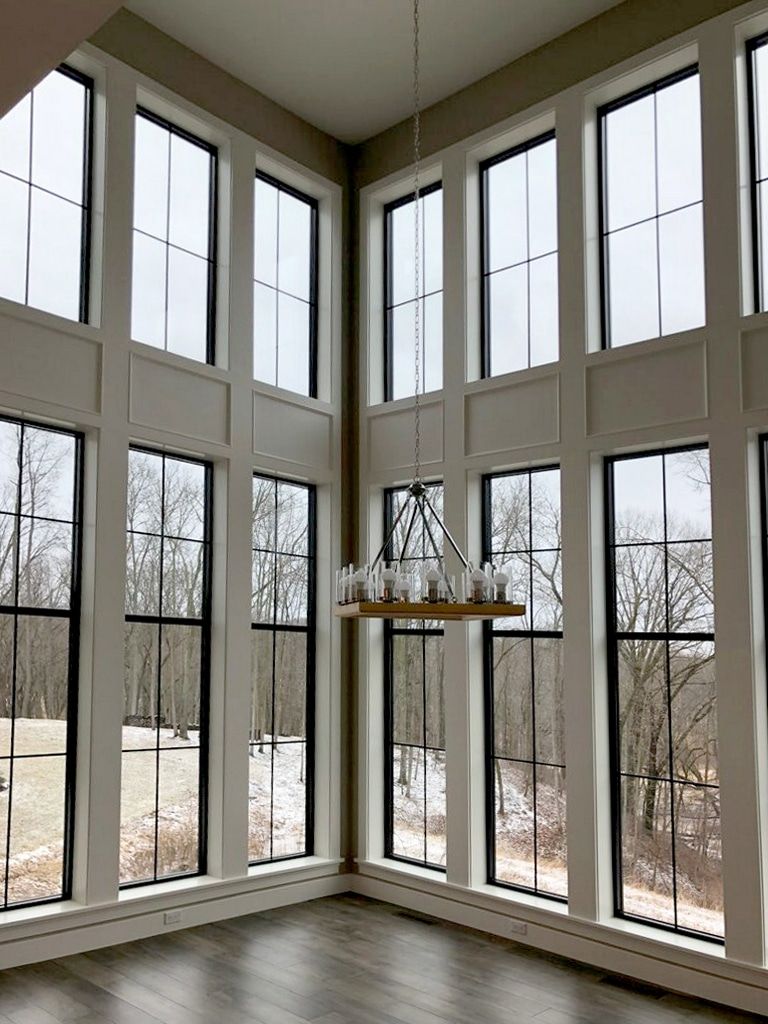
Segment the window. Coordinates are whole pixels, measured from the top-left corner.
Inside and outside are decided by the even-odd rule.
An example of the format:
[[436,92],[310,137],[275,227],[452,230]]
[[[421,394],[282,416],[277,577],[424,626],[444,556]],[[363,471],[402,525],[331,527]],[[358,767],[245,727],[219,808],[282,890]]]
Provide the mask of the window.
[[205,872],[205,844],[210,621],[211,465],[207,463],[131,447],[128,482],[125,656],[120,855],[120,882],[125,886]]
[[609,459],[606,464],[609,657],[612,733],[616,895],[617,913],[678,931],[721,937],[723,933],[723,906],[713,618],[713,582],[709,455],[704,446]]
[[93,81],[64,64],[50,74],[0,120],[0,296],[70,319],[87,322],[89,265],[92,114]]
[[749,41],[747,45],[750,117],[750,156],[751,162],[754,301],[756,311],[765,311],[768,303],[768,260],[768,203],[765,198],[768,185],[768,47],[768,33]]
[[526,605],[526,618],[495,620],[485,626],[489,878],[492,882],[558,898],[567,897],[566,814],[566,781],[564,739],[560,495],[560,471],[556,467],[484,477],[484,558],[509,575],[513,598]]
[[317,397],[317,225],[318,209],[316,201],[261,173],[257,173],[255,181],[254,266],[254,306],[253,373],[255,379],[304,395]]
[[[445,728],[443,678],[443,629],[439,622],[431,629],[413,620],[385,620],[385,676],[386,698],[385,735],[386,762],[385,769],[385,856],[444,870],[446,859]],[[402,568],[436,566],[429,537],[420,523],[415,523]],[[396,489],[385,492],[387,532],[407,497],[407,489]],[[384,557],[391,561],[401,555],[408,528],[405,516],[401,522]],[[438,513],[442,514],[442,484],[432,484],[427,486],[429,498]],[[441,545],[442,533],[429,512],[426,518],[436,542]]]
[[0,883],[0,908],[67,898],[71,892],[71,846],[74,791],[80,588],[80,516],[82,485],[82,440],[80,435],[4,418],[0,420]]
[[605,347],[615,347],[700,327],[705,321],[701,131],[698,68],[692,67],[610,104],[600,109],[601,233],[601,271],[603,294],[603,334]]
[[138,109],[135,121],[135,159],[132,306],[132,336],[135,340],[203,362],[214,362],[217,149],[145,109]]
[[251,863],[312,854],[313,847],[313,816],[315,601],[315,492],[313,487],[258,475],[254,475],[253,494],[252,632],[252,692],[249,755],[249,859]]
[[558,293],[556,144],[554,132],[550,132],[487,161],[481,166],[483,313],[483,376],[493,376],[558,360]]
[[413,194],[385,207],[385,400],[392,400],[414,395],[415,357],[415,304],[419,303],[421,351],[420,370],[420,385],[422,393],[442,388],[442,290],[443,286],[442,249],[442,186],[438,183],[421,190],[418,203],[420,254],[420,296],[415,295],[415,274],[414,259],[416,210]]

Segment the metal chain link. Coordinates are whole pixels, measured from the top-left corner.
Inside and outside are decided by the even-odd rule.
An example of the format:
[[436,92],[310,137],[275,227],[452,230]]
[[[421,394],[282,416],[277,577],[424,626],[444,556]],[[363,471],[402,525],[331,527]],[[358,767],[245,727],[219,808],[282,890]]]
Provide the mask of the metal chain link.
[[414,241],[415,245],[414,262],[415,294],[414,330],[415,372],[415,400],[414,411],[415,423],[414,446],[414,478],[417,483],[420,479],[421,463],[420,453],[421,443],[420,399],[421,385],[421,351],[420,280],[420,148],[421,144],[420,129],[419,35],[419,0],[414,0],[413,9],[413,102],[414,106],[413,121],[414,178]]

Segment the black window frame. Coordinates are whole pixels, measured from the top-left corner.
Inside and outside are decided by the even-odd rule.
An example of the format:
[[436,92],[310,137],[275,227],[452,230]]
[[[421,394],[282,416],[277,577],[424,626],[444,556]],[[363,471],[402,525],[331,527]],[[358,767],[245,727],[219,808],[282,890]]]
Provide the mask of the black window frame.
[[[82,581],[82,550],[84,483],[84,433],[28,419],[1,414],[0,421],[13,424],[20,428],[19,454],[23,459],[23,438],[26,429],[39,429],[71,437],[74,441],[74,482],[72,536],[72,566],[70,578],[70,603],[68,609],[39,609],[18,605],[18,560],[14,569],[14,585],[16,600],[12,606],[0,606],[0,613],[14,616],[15,623],[19,615],[65,619],[69,619],[67,708],[63,842],[62,861],[62,887],[60,895],[8,904],[9,869],[13,789],[13,763],[17,756],[13,751],[13,725],[16,715],[12,718],[8,760],[11,770],[8,794],[9,803],[4,848],[5,865],[2,875],[2,897],[0,901],[0,910],[10,910],[61,902],[72,898],[73,874],[74,821],[76,794],[76,777]],[[21,508],[22,472],[20,472],[17,493],[17,507]],[[12,514],[17,520],[15,530],[18,541],[21,520],[25,517],[18,512]],[[15,704],[16,666],[14,662],[13,671],[13,691]],[[24,757],[50,755],[20,755]]]
[[[90,322],[90,279],[91,261],[94,112],[94,96],[95,84],[93,78],[64,61],[49,73],[59,73],[81,85],[84,91],[83,174],[83,190],[79,205],[81,209],[80,282],[77,320],[71,321],[86,324]],[[29,271],[31,224],[30,211],[32,190],[36,189],[62,199],[58,194],[33,183],[30,169],[29,178],[19,178],[3,170],[2,174],[26,185],[28,189],[25,270],[25,298],[22,304],[31,309],[39,309],[29,303]],[[32,105],[30,119],[30,136],[33,131],[34,121],[34,87],[28,94]],[[40,310],[48,315],[62,316],[45,310]],[[32,141],[30,137],[30,160],[32,149]],[[73,200],[65,200],[75,205]]]
[[[427,798],[425,773],[424,860],[410,858],[394,852],[394,748],[408,745],[394,742],[393,673],[394,669],[393,642],[395,636],[422,637],[422,699],[426,710],[427,671],[426,642],[428,637],[444,638],[444,629],[431,627],[411,628],[396,626],[396,620],[385,619],[384,624],[384,854],[386,858],[445,874],[448,868],[426,860],[427,841],[426,808]],[[391,527],[394,515],[394,499],[396,494],[405,494],[407,487],[391,487],[384,490],[384,522],[387,533]],[[422,728],[423,742],[416,748],[424,754],[424,769],[426,774],[426,752],[442,749],[428,746],[426,740],[426,713],[425,709]],[[383,556],[386,561],[393,561],[394,537],[391,537]],[[426,484],[427,488],[444,486],[442,481],[433,481]]]
[[[481,378],[486,379],[493,377],[491,354],[490,301],[490,279],[492,274],[508,268],[500,268],[496,271],[489,271],[490,253],[488,171],[495,166],[552,141],[556,142],[556,130],[553,128],[484,160],[479,164],[480,184],[480,231],[481,317]],[[530,318],[530,279],[528,285],[529,308],[527,349],[528,353],[528,366],[522,369],[531,369]],[[552,253],[542,254],[533,259],[529,257],[514,266],[521,265],[529,266],[532,261],[559,254],[559,237],[558,248]]]
[[[393,401],[392,328],[392,312],[395,307],[392,303],[393,262],[391,216],[394,211],[416,200],[415,192],[411,191],[395,200],[385,204],[383,208],[383,250],[384,254],[383,287],[384,302],[383,315],[383,356],[384,402]],[[441,180],[419,188],[419,201],[444,188]],[[422,358],[425,358],[425,346],[424,321],[422,317],[421,332]],[[422,276],[420,282],[422,289],[424,284],[424,269],[422,264]],[[425,300],[428,295],[416,296],[417,301]],[[445,281],[440,291],[428,294],[443,294]],[[421,387],[425,384],[424,373],[422,373]],[[425,243],[422,237],[421,244]],[[401,396],[405,398],[414,396]]]
[[767,182],[768,178],[759,179],[758,154],[758,127],[759,113],[757,103],[755,67],[755,58],[757,51],[768,45],[768,31],[746,41],[745,48],[747,71],[748,148],[750,168],[750,207],[753,301],[753,313],[765,312],[768,299],[762,286],[761,237],[759,207],[759,184]]
[[[667,643],[684,640],[715,642],[715,632],[625,631],[618,630],[616,623],[615,546],[615,513],[613,467],[615,463],[695,451],[710,451],[709,443],[703,442],[648,449],[603,457],[605,580],[610,766],[611,780],[613,912],[616,917],[642,924],[670,933],[696,938],[722,946],[725,942],[724,937],[683,927],[625,912],[623,908],[622,849],[622,807],[621,780],[627,774],[621,771],[618,643],[623,639],[649,639]],[[673,882],[672,901],[676,923],[678,914],[677,877],[675,845],[675,816],[671,813],[671,865]],[[669,681],[667,668],[667,714],[671,734],[671,717]],[[669,779],[657,778],[672,785],[698,785],[675,780],[671,771]],[[666,479],[663,483],[664,514],[666,519]],[[670,542],[665,537],[664,541],[652,542],[664,547],[665,553]],[[719,781],[717,785],[700,784],[709,788],[720,788]],[[670,734],[669,745],[671,759],[673,746]]]
[[[162,540],[170,536],[164,532],[165,515],[163,499],[161,506],[161,522],[160,529],[161,549],[160,588],[158,602],[158,615],[124,613],[124,623],[134,622],[157,626],[160,636],[163,626],[200,626],[200,641],[200,715],[198,783],[198,854],[197,871],[158,875],[159,789],[159,761],[161,749],[158,739],[152,749],[156,752],[154,813],[155,821],[153,868],[152,877],[118,883],[121,891],[206,875],[207,871],[211,676],[212,590],[213,526],[213,463],[209,460],[179,454],[140,443],[130,444],[129,453],[135,451],[162,459],[163,493],[166,460],[185,462],[204,468],[204,509],[202,615],[198,617],[165,616],[162,611]],[[159,647],[157,663],[157,690],[158,722],[162,690],[161,682],[162,660]],[[121,742],[121,762],[126,751]]]
[[[537,793],[536,768],[540,766],[565,770],[567,766],[542,761],[536,758],[536,689],[536,670],[533,646],[536,639],[551,639],[563,641],[564,630],[535,630],[532,621],[529,629],[519,628],[513,625],[505,630],[496,626],[498,619],[483,622],[483,675],[484,679],[486,855],[487,879],[489,884],[513,891],[522,892],[563,904],[568,904],[568,897],[540,889],[537,884],[531,887],[500,880],[496,875],[496,810],[494,769],[496,760],[528,763],[533,770],[533,806],[534,822],[533,839],[534,861],[534,878],[538,880]],[[493,658],[493,640],[498,637],[515,637],[530,641],[531,653],[532,758],[528,761],[499,756],[495,752],[495,704]],[[533,521],[531,506],[531,478],[535,473],[557,471],[560,475],[561,467],[557,462],[539,466],[483,475],[481,479],[482,493],[482,544],[484,561],[492,562],[494,553],[491,549],[492,527],[492,483],[495,479],[528,476],[529,540]],[[529,571],[529,593],[532,593],[533,563],[531,559]],[[562,540],[559,551],[562,559]]]
[[[275,521],[277,517],[279,484],[285,484],[306,489],[308,498],[307,556],[293,553],[289,557],[305,557],[308,563],[307,625],[278,623],[274,619],[269,623],[254,622],[251,614],[251,631],[268,632],[272,637],[272,658],[271,703],[273,719],[275,711],[276,673],[275,668],[276,634],[281,633],[298,633],[306,636],[306,696],[305,719],[306,724],[305,785],[305,848],[303,852],[275,856],[273,852],[274,833],[273,806],[270,806],[270,857],[248,860],[249,866],[295,860],[313,856],[315,848],[315,759],[316,737],[316,649],[317,625],[317,485],[254,471],[251,479],[260,479],[275,483]],[[255,548],[252,538],[251,557],[258,553],[279,556],[283,551]],[[272,766],[270,778],[270,798],[272,804],[274,789],[274,770]],[[249,737],[249,748],[258,745]],[[274,747],[281,744],[271,743],[274,757]],[[253,690],[253,681],[251,677],[251,695]],[[275,586],[275,602],[277,590]]]
[[[319,202],[316,198],[301,191],[260,169],[255,170],[255,180],[260,180],[297,200],[306,204],[310,210],[310,296],[308,302],[310,308],[309,325],[309,388],[307,397],[316,399],[318,395],[318,345],[319,323]],[[292,295],[281,290],[278,285],[272,286],[259,281],[258,283],[273,289],[278,294]],[[279,348],[279,319],[277,325],[276,347]],[[275,386],[280,387],[276,376]],[[278,239],[279,237],[279,218],[278,220]],[[255,337],[251,344],[255,345]]]
[[[188,143],[196,146],[208,154],[210,160],[208,228],[208,252],[205,258],[208,264],[206,334],[206,357],[203,365],[215,365],[216,353],[218,227],[218,147],[183,128],[142,104],[136,104],[135,117],[141,117]],[[161,239],[137,228],[134,221],[132,225],[132,236],[138,233],[162,243],[166,251],[165,285],[164,290],[164,348],[133,338],[133,330],[131,325],[131,340],[141,344],[147,344],[158,351],[169,352],[167,345],[168,319],[168,262],[167,249],[174,248],[185,251],[174,245],[167,239]],[[170,210],[170,162],[169,158],[168,171],[168,201]],[[198,362],[190,357],[171,352],[171,354]],[[131,280],[132,295],[135,282]],[[197,258],[203,258],[194,253]]]
[[[690,78],[699,75],[700,69],[697,61],[620,97],[599,106],[596,111],[597,123],[598,215],[599,262],[601,343],[602,350],[611,349],[610,328],[610,292],[608,280],[608,241],[612,232],[607,232],[607,155],[605,143],[605,122],[606,115]],[[653,216],[656,226],[656,252],[657,270],[660,266],[658,222],[660,218],[658,209]],[[632,344],[654,341],[669,336],[661,333],[651,338],[643,339]],[[661,331],[661,307],[659,303],[659,327]],[[657,287],[660,291],[660,271]],[[706,299],[705,295],[705,319],[706,323]],[[666,211],[665,215],[677,211]],[[634,225],[626,225],[622,230]],[[704,201],[702,196],[702,209]]]

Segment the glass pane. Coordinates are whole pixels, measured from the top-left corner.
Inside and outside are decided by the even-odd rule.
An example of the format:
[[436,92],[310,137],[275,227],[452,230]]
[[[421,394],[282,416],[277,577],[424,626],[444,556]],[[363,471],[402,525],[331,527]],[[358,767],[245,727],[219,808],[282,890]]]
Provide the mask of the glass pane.
[[165,461],[164,528],[165,536],[174,536],[192,540],[203,540],[205,535],[205,514],[206,468],[203,464],[169,457]]
[[488,279],[489,323],[491,347],[491,365],[494,376],[529,367],[529,350],[528,266],[521,265],[495,274]]
[[278,262],[278,286],[280,290],[300,299],[309,301],[310,297],[311,223],[311,209],[308,203],[304,202],[285,192],[281,191],[279,195]]
[[265,738],[272,739],[273,729],[273,718],[272,714],[273,702],[274,657],[272,632],[264,630],[251,630],[251,707],[250,742],[257,747],[259,753],[264,753]]
[[306,738],[307,683],[307,638],[305,634],[292,632],[278,632],[275,637],[275,734],[278,740],[289,739]]
[[667,535],[670,540],[703,540],[711,537],[711,489],[709,452],[705,449],[675,452],[664,456],[667,522]]
[[134,228],[166,241],[168,234],[168,191],[170,136],[168,131],[144,117],[137,115],[135,123]]
[[277,385],[300,394],[309,395],[310,307],[307,303],[278,292],[277,301]]
[[663,458],[657,455],[615,461],[612,466],[615,536],[617,542],[630,543],[653,541],[663,541],[665,537],[664,518],[665,514],[664,499]]
[[167,249],[162,243],[134,231],[133,240],[132,304],[131,334],[133,339],[161,348],[165,348],[166,286],[166,265]]
[[[525,606],[525,616],[514,619],[513,624],[515,628],[527,630],[531,628],[531,557],[525,554],[508,555],[505,561],[505,571],[509,578],[509,591],[514,602]],[[494,623],[494,628],[510,628],[510,619],[503,619]]]
[[31,306],[74,320],[78,319],[80,311],[80,285],[82,234],[82,211],[80,207],[33,188],[31,198],[31,216],[29,262],[28,301]]
[[8,904],[61,896],[63,873],[63,849],[65,818],[65,780],[66,758],[62,756],[15,759],[13,768],[12,801],[10,830]]
[[720,937],[724,936],[724,910],[722,872],[722,852],[719,790],[675,785],[674,789],[675,805],[675,849],[678,880],[677,890],[679,927]]
[[[14,644],[14,618],[10,615],[0,614],[0,758],[7,758],[11,752],[11,721],[13,714],[13,666]],[[2,794],[4,790],[3,781],[7,781],[8,772],[0,771],[0,804],[2,804]],[[2,852],[3,832],[0,828],[0,853]]]
[[255,181],[254,204],[254,237],[255,241],[254,260],[254,280],[273,287],[277,287],[277,248],[278,226],[278,190],[272,185],[257,177]]
[[673,880],[670,783],[624,777],[621,782],[622,828],[621,860],[622,880],[622,906],[626,914],[673,926],[675,922]]
[[534,889],[536,880],[535,869],[533,796],[534,783],[532,766],[494,760],[495,832],[495,877],[498,881]]
[[51,521],[22,518],[19,533],[18,599],[21,606],[39,608],[68,608],[70,603],[72,564],[72,525]]
[[699,327],[705,323],[705,297],[702,206],[698,205],[661,217],[658,223],[659,233],[661,306],[662,334],[666,335]]
[[719,781],[716,680],[713,642],[673,642],[669,645],[670,673],[671,721],[673,749],[673,768],[675,778],[707,785],[716,785]]
[[[757,204],[759,220],[758,232],[759,238],[759,255],[760,285],[762,301],[762,309],[765,309],[765,305],[768,298],[768,195],[766,182],[757,185]],[[765,120],[768,126],[768,115]]]
[[527,152],[528,168],[528,227],[530,244],[529,255],[530,259],[557,251],[557,188],[556,165],[556,144],[553,140],[532,148]]
[[162,527],[162,494],[164,465],[167,465],[161,455],[132,448],[129,452],[128,473],[128,490],[127,517],[128,529],[155,534],[160,534]]
[[443,296],[441,292],[427,297],[422,306],[422,342],[423,359],[422,388],[425,393],[442,389],[443,331]]
[[255,475],[253,479],[253,547],[269,551],[275,549],[276,494],[277,482],[273,479]]
[[551,631],[563,629],[562,569],[560,552],[539,552],[532,556],[532,590],[531,597],[533,625],[534,629]]
[[160,639],[161,663],[160,740],[162,747],[200,743],[201,695],[201,658],[202,628],[194,626],[163,625]]
[[308,562],[306,558],[298,557],[278,556],[276,566],[276,621],[280,623],[289,623],[303,625],[307,624],[308,606]]
[[16,554],[17,538],[16,533],[19,520],[14,516],[0,513],[0,605],[13,605],[16,600]]
[[414,252],[414,224],[415,218],[413,200],[392,210],[389,217],[390,236],[389,240],[390,252],[388,256],[391,269],[389,304],[395,305],[413,300],[415,283]]
[[271,288],[255,282],[254,290],[254,378],[273,385],[277,383],[277,292]]
[[75,491],[75,457],[76,445],[75,438],[68,434],[27,426],[24,432],[24,460],[22,476],[22,511],[29,515],[72,522],[74,515]]
[[126,614],[151,615],[158,615],[160,611],[160,556],[161,544],[159,538],[141,534],[135,534],[128,532],[126,539]]
[[391,674],[392,729],[394,742],[420,745],[424,744],[424,687],[423,638],[419,635],[406,636],[402,635],[392,635],[391,642],[392,669]]
[[29,187],[25,184],[0,173],[0,221],[2,228],[0,235],[0,296],[21,303],[25,302],[26,294],[27,239],[28,221],[28,199]]
[[493,477],[491,481],[491,551],[496,552],[528,549],[530,543],[529,490],[529,475],[525,473]]
[[427,750],[426,755],[427,772],[426,781],[426,844],[425,859],[428,864],[445,867],[446,861],[446,769],[444,752]]
[[562,639],[534,638],[532,642],[533,650],[535,689],[534,693],[536,720],[535,726],[536,760],[552,765],[565,765],[563,682],[563,643]]
[[557,361],[559,353],[558,259],[556,254],[536,260],[529,264],[530,341],[530,366]]
[[55,70],[38,84],[33,93],[32,180],[35,185],[78,203],[83,202],[83,175],[85,144],[85,111],[86,91],[81,83]]
[[168,251],[167,350],[205,363],[207,356],[208,310],[208,280],[209,266],[208,261],[170,247]]
[[306,848],[307,838],[305,833],[306,825],[306,743],[279,743],[275,746],[272,760],[274,776],[272,803],[273,828],[272,837],[272,857],[290,856],[303,853]]
[[493,271],[520,263],[528,258],[528,244],[527,240],[528,224],[526,208],[526,154],[519,154],[489,168],[487,172],[488,206],[487,226],[488,238],[488,270]]
[[665,555],[663,546],[645,545],[640,546],[617,547],[614,553],[615,605],[616,627],[617,631],[638,632],[663,632],[667,630],[667,612],[665,596]]
[[423,862],[425,858],[425,796],[424,751],[420,748],[394,746],[392,750],[393,763],[392,850],[394,855]]
[[281,481],[277,483],[278,493],[277,524],[277,547],[282,553],[308,554],[309,526],[309,491],[307,487]]
[[656,222],[650,221],[607,236],[607,266],[609,295],[610,345],[615,347],[660,336]]
[[444,667],[444,646],[442,636],[426,636],[424,642],[425,692],[425,742],[428,747],[445,748]]
[[682,81],[661,90],[656,94],[658,162],[658,202],[659,214],[702,200],[702,190],[700,103],[699,75],[694,75]]
[[125,626],[125,664],[122,745],[123,749],[148,749],[157,745],[158,699],[158,653],[159,627],[155,624],[127,622]]
[[605,151],[607,199],[607,230],[612,231],[654,216],[656,212],[655,155],[654,127],[655,97],[651,95],[634,101],[606,114],[603,124]]
[[391,396],[393,400],[414,394],[415,331],[414,322],[415,311],[413,301],[391,309],[389,316],[391,325],[390,342],[390,369],[392,381]]
[[690,543],[670,544],[667,549],[668,598],[669,629],[674,632],[714,632],[712,542],[692,542]]
[[14,513],[18,511],[19,453],[19,445],[21,434],[21,429],[19,424],[0,419],[0,511]]
[[30,172],[30,132],[31,94],[28,94],[0,119],[0,171],[28,180]]
[[536,770],[536,797],[537,885],[538,891],[566,897],[568,893],[567,855],[566,790],[566,774],[564,769],[538,766]]
[[534,757],[533,742],[532,671],[531,661],[532,651],[531,639],[524,637],[494,637],[492,649],[493,655],[493,681],[494,755],[503,757],[530,760]]
[[441,290],[443,286],[443,233],[442,210],[443,194],[441,189],[430,193],[421,199],[422,211],[424,264],[422,272],[423,278],[422,290],[425,295]]
[[176,135],[172,135],[170,155],[170,202],[168,239],[171,244],[187,250],[205,258],[209,257],[209,241],[211,206],[211,180],[212,158],[207,150]]
[[161,750],[159,764],[157,852],[157,876],[194,873],[198,870],[199,816],[199,750],[194,749]]
[[67,749],[67,722],[69,678],[69,623],[67,619],[19,616],[17,622],[15,723],[13,752],[16,757],[31,754],[65,754]]
[[668,733],[666,656],[667,649],[665,641],[645,640],[619,640],[617,646],[618,668],[618,713],[620,770],[632,774],[668,778],[670,773]]
[[273,553],[257,551],[253,553],[252,570],[252,623],[270,623],[275,621],[275,557]]
[[559,548],[561,544],[560,509],[560,469],[553,469],[530,473],[532,521],[532,546],[534,550],[541,550]]
[[756,150],[758,178],[765,178],[768,174],[768,115],[768,71],[768,49],[764,46],[754,51],[753,57],[754,63],[754,79],[756,116]]
[[120,884],[149,880],[154,877],[155,859],[156,800],[157,758],[155,751],[130,751],[122,754],[120,821]]
[[268,859],[271,855],[272,770],[272,746],[258,746],[252,745],[249,750],[249,802],[248,851],[249,861]]

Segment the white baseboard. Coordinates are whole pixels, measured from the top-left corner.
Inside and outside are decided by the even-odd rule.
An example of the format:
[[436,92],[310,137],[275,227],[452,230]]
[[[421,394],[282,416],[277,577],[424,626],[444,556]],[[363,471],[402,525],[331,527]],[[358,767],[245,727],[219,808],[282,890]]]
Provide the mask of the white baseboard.
[[[344,876],[347,888],[359,894],[516,941],[614,973],[630,977],[677,992],[750,1012],[768,1014],[768,972],[765,968],[727,960],[721,947],[665,934],[655,937],[652,929],[628,927],[618,920],[615,927],[571,918],[559,908],[551,910],[511,899],[504,895],[495,896],[449,885],[443,879],[433,881],[376,864],[361,864],[358,874]],[[519,928],[525,925],[526,935],[519,934]]]

